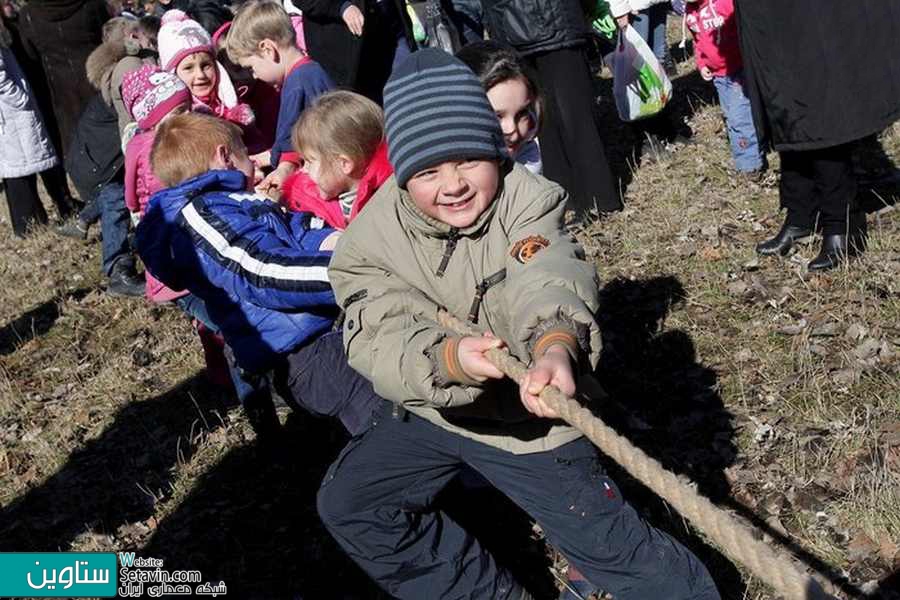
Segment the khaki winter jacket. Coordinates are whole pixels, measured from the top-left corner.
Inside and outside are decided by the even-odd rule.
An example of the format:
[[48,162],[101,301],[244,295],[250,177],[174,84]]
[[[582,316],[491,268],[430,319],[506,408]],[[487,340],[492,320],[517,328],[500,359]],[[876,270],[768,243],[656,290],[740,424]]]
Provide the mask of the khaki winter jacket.
[[580,437],[577,431],[561,422],[537,418],[526,411],[519,400],[517,387],[507,381],[475,384],[460,370],[456,356],[457,334],[438,325],[437,312],[442,307],[461,319],[472,321],[506,341],[512,353],[527,364],[553,343],[562,343],[593,367],[600,354],[600,333],[593,316],[598,304],[598,281],[594,267],[585,261],[582,249],[562,227],[566,195],[562,188],[516,164],[506,170],[494,203],[466,230],[455,230],[422,214],[392,176],[342,235],[328,272],[339,304],[345,309],[344,338],[351,366],[372,381],[378,394],[448,430],[518,454],[548,450]]
[[153,64],[152,60],[138,58],[137,53],[140,49],[126,41],[110,41],[102,44],[93,51],[86,62],[86,71],[90,84],[100,92],[106,104],[115,110],[118,118],[119,134],[122,135],[127,124],[134,120],[125,106],[122,96],[121,85],[125,74],[138,69],[145,64]]

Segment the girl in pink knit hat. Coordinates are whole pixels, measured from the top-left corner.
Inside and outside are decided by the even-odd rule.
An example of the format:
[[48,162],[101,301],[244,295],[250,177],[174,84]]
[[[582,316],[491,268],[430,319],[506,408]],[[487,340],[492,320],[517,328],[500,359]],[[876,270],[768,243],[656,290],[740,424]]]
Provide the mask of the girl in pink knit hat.
[[[170,116],[192,110],[192,95],[186,84],[173,73],[161,70],[153,64],[125,74],[122,85],[122,96],[124,104],[135,120],[140,131],[129,141],[125,151],[125,202],[135,222],[143,216],[151,196],[165,187],[152,171],[151,154],[157,127]],[[195,325],[202,344],[210,380],[217,385],[228,387],[231,383],[222,349],[223,342],[221,336],[195,320]],[[190,295],[189,290],[176,291],[169,288],[146,271],[145,297],[153,303],[171,302]]]
[[[192,97],[187,87],[178,77],[155,66],[147,65],[128,73],[123,77],[122,90],[123,102],[137,123],[140,130],[128,143],[125,152],[125,204],[138,219],[143,215],[151,195],[164,187],[153,173],[150,157],[157,126],[168,117],[191,109]],[[187,293],[171,291],[147,272],[146,277],[146,297],[155,302],[167,302]]]
[[194,108],[206,111],[245,127],[252,125],[255,120],[252,109],[248,105],[239,103],[234,87],[224,68],[216,61],[214,45],[209,33],[198,23],[190,18],[181,10],[170,10],[165,13],[158,36],[158,45],[160,64],[163,69],[176,75],[186,86],[192,96]]

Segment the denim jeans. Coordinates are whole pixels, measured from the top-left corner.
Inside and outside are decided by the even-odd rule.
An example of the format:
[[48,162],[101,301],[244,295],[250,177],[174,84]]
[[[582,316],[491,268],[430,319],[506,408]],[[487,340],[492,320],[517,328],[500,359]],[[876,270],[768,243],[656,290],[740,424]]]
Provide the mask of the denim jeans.
[[97,197],[86,204],[79,213],[78,218],[89,225],[93,224],[100,220],[102,215],[102,206]]
[[666,33],[666,25],[668,2],[653,5],[642,11],[633,19],[632,26],[647,43],[660,63],[663,63],[668,53]]
[[[245,409],[258,408],[262,405],[271,405],[273,401],[270,386],[267,378],[263,375],[252,374],[245,371],[238,366],[230,349],[226,345],[224,353],[228,367],[229,375],[239,400]],[[192,293],[178,298],[173,302],[187,315],[196,319],[212,331],[218,333],[219,329],[210,317],[204,301]]]
[[750,101],[745,92],[743,73],[739,72],[732,75],[714,77],[713,82],[717,91],[721,107],[725,117],[728,136],[736,169],[741,172],[753,172],[763,168],[765,158],[758,139],[753,120]]
[[397,39],[392,61],[392,65],[391,69],[392,73],[396,70],[399,65],[402,64],[411,53],[406,40],[405,35],[401,34]]
[[124,261],[133,268],[135,258],[128,237],[130,221],[130,215],[125,203],[125,192],[123,182],[111,181],[102,187],[98,193],[97,198],[101,211],[102,251],[102,263],[103,271],[108,277],[117,263]]

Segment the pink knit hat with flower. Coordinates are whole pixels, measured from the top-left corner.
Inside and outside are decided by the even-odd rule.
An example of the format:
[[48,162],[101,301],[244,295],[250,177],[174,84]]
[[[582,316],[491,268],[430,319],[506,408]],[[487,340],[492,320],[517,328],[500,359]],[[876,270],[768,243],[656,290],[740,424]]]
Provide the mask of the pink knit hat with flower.
[[126,108],[142,130],[149,130],[157,124],[172,110],[178,106],[191,103],[191,94],[183,82],[173,73],[163,71],[154,65],[145,65],[140,68],[125,74],[122,83],[122,98]]
[[[205,52],[215,59],[216,51],[210,34],[197,22],[191,19],[181,10],[174,9],[168,11],[163,15],[160,29],[157,37],[160,66],[167,71],[174,72],[182,60],[193,53]],[[228,107],[234,107],[237,103],[237,96],[232,83],[223,67],[216,61],[218,76],[217,92],[219,99]]]

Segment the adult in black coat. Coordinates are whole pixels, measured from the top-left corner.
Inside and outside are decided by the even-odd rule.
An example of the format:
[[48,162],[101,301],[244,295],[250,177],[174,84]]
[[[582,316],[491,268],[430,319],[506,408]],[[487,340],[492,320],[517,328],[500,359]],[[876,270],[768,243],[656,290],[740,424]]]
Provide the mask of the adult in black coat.
[[569,192],[573,209],[582,214],[594,209],[604,213],[619,210],[622,206],[618,188],[608,164],[599,131],[594,104],[595,95],[592,76],[584,51],[587,40],[587,27],[580,0],[482,0],[485,23],[493,38],[508,43],[528,59],[537,71],[545,99],[545,118],[540,139],[545,176],[559,183]]
[[293,0],[293,4],[302,11],[305,41],[310,57],[319,62],[339,87],[351,89],[381,104],[383,88],[396,61],[416,49],[411,23],[403,0]]
[[881,0],[856,0],[852,2],[823,2],[819,0],[738,0],[736,8],[747,84],[758,132],[769,139],[781,156],[780,200],[788,215],[777,236],[758,245],[756,250],[763,255],[786,254],[797,240],[808,236],[818,227],[824,233],[820,254],[809,263],[810,271],[832,269],[844,259],[866,249],[866,221],[857,201],[857,184],[852,172],[850,143],[884,129],[900,116],[900,4]]
[[87,80],[85,66],[88,55],[102,42],[102,26],[110,17],[105,0],[31,0],[22,10],[19,24],[22,41],[25,51],[31,59],[40,62],[50,91],[54,115],[60,131],[63,158],[67,155],[72,136],[79,116],[95,91]]

